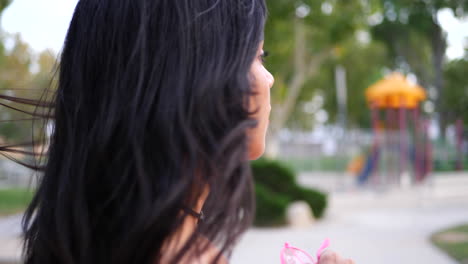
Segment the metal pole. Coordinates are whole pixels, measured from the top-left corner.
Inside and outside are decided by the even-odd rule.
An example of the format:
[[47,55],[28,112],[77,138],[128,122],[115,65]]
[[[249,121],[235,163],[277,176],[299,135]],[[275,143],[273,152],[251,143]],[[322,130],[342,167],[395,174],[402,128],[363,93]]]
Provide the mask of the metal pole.
[[370,178],[373,184],[377,184],[377,169],[379,165],[379,159],[380,155],[378,154],[379,148],[380,137],[379,124],[379,109],[376,103],[374,102],[371,106],[371,114],[374,133],[374,139],[373,144],[370,155],[374,156],[373,157],[374,164],[372,166],[370,174]]
[[421,168],[420,159],[420,141],[419,143],[420,134],[419,136],[420,130],[419,110],[418,105],[414,110],[413,114],[415,135],[414,138],[414,144],[415,160],[414,177],[414,181],[418,181],[420,177]]
[[400,133],[399,137],[400,149],[400,160],[398,178],[398,182],[401,182],[402,173],[404,173],[406,169],[406,160],[408,156],[407,153],[408,146],[407,148],[406,131],[406,111],[404,99],[402,99],[402,101],[400,105],[399,114],[399,123]]
[[426,149],[425,162],[426,162],[424,178],[423,179],[427,178],[430,173],[431,173],[432,169],[432,144],[429,136],[429,132],[430,120],[428,117],[425,122],[425,133],[426,139],[425,146],[426,144],[425,151]]
[[462,170],[463,168],[463,156],[462,152],[463,136],[463,121],[460,119],[459,118],[456,122],[456,141],[457,147],[456,145],[457,153],[457,160],[456,169],[458,170]]

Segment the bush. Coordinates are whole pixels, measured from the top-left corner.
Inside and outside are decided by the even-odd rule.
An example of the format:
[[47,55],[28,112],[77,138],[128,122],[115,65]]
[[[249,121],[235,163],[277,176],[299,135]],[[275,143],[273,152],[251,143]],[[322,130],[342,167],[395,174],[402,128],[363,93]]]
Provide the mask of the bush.
[[268,188],[278,193],[289,193],[294,192],[297,186],[295,174],[293,170],[279,162],[265,159],[261,159],[256,161],[252,162],[252,170],[254,177],[256,183],[262,183]]
[[254,225],[259,226],[278,226],[283,225],[287,222],[285,216],[287,207],[290,201],[289,198],[280,194],[276,194],[260,183],[255,184],[256,202],[256,206],[257,208],[254,223]]
[[323,215],[327,206],[327,195],[319,191],[312,189],[304,188],[299,186],[298,189],[297,195],[295,198],[298,200],[302,200],[308,203],[310,206],[315,217],[320,219]]
[[255,224],[264,226],[267,225],[276,225],[286,223],[285,212],[288,204],[293,201],[302,200],[308,203],[311,208],[313,213],[316,218],[322,217],[327,205],[327,196],[323,193],[319,191],[302,187],[297,184],[294,171],[277,161],[262,159],[252,162],[252,169],[255,181],[256,188],[257,210]]

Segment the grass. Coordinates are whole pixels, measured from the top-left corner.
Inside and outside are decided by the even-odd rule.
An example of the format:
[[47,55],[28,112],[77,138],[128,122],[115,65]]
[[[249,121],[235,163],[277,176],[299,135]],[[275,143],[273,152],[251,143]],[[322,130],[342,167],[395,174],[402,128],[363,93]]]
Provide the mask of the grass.
[[457,226],[446,229],[438,232],[431,236],[431,242],[435,245],[462,264],[468,264],[468,223],[466,224]]
[[[300,172],[307,171],[316,171],[337,172],[341,172],[346,171],[349,164],[354,157],[338,156],[333,156],[329,157],[325,156],[318,156],[316,157],[312,156],[310,157],[294,157],[290,158],[284,157],[279,159],[283,162],[289,167],[295,170]],[[433,172],[449,172],[456,171],[456,160],[433,160]],[[463,161],[462,165],[464,170],[468,170],[468,159]]]
[[24,211],[27,206],[31,200],[33,195],[32,191],[25,189],[0,189],[0,216],[4,216],[13,214],[18,213]]
[[329,157],[323,156],[318,157],[314,157],[294,158],[282,158],[281,161],[285,163],[289,167],[297,171],[323,171],[338,172],[345,171],[348,165],[349,161],[349,157],[340,156],[336,157],[336,156]]

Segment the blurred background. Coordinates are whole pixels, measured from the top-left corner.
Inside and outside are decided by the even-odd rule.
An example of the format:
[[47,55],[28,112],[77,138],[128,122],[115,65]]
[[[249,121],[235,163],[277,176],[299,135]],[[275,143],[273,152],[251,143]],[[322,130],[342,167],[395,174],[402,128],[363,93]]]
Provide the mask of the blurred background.
[[[267,0],[270,12],[265,34],[265,49],[270,53],[265,65],[277,79],[272,92],[272,113],[265,157],[252,163],[256,183],[257,211],[255,225],[243,238],[234,253],[232,263],[279,263],[280,250],[286,241],[313,254],[325,238],[330,238],[332,248],[360,263],[468,263],[468,108],[468,0]],[[54,85],[52,74],[77,0],[0,0],[0,96],[38,98],[44,89]],[[19,231],[21,214],[31,197],[32,172],[4,157],[0,157],[0,263],[20,263]],[[28,141],[31,137],[31,120],[13,104],[1,104],[0,109],[0,141],[2,145]],[[24,160],[28,158],[19,154],[9,158]],[[32,127],[47,133],[47,127]],[[21,111],[34,111],[22,107]]]

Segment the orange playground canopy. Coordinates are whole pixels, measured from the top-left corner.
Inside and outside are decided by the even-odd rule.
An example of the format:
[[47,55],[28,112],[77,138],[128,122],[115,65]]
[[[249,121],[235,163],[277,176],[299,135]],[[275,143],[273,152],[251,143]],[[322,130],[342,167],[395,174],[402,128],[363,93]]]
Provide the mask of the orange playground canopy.
[[368,102],[371,107],[384,108],[400,108],[413,109],[418,107],[419,103],[426,99],[426,91],[421,87],[408,81],[404,75],[400,73],[393,73],[368,88],[365,93]]

